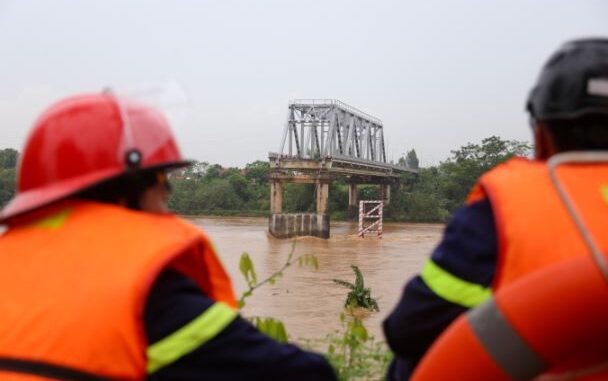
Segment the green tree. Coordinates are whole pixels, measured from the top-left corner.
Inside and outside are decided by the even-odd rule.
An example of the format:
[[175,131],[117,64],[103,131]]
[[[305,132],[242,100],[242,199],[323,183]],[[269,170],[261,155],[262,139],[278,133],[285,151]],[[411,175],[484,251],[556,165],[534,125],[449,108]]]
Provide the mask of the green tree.
[[380,192],[380,187],[377,185],[364,184],[366,185],[361,185],[357,187],[357,192],[359,201],[360,200],[380,200],[381,197]]
[[16,186],[16,171],[14,168],[8,169],[4,169],[0,168],[0,207],[4,206],[14,195]]
[[195,214],[203,211],[199,210],[196,205],[193,196],[195,192],[200,185],[200,182],[192,178],[186,178],[176,179],[171,179],[172,190],[168,205],[170,209],[178,213],[185,214]]
[[441,180],[439,184],[439,190],[444,198],[447,200],[447,207],[450,213],[463,204],[468,193],[481,175],[493,167],[517,155],[522,156],[526,156],[530,154],[531,148],[528,143],[514,140],[504,140],[496,136],[492,136],[482,140],[480,144],[469,143],[457,150],[452,151],[452,156],[447,160],[439,165],[439,171]]
[[212,164],[214,165],[207,166],[206,170],[203,176],[203,180],[207,182],[213,181],[212,180],[220,177],[220,173],[222,168],[221,165],[217,164]]
[[14,149],[10,148],[8,148],[0,150],[0,168],[7,169],[11,169],[16,168],[18,157],[18,151]]
[[393,192],[390,210],[393,217],[402,220],[425,222],[445,221],[456,208],[462,206],[470,190],[477,180],[484,172],[516,155],[528,155],[530,151],[529,143],[512,140],[504,140],[496,136],[492,136],[482,140],[480,144],[469,143],[452,152],[452,156],[437,166],[419,169],[419,174],[404,174],[401,179],[401,186]]
[[262,161],[258,160],[247,164],[245,168],[245,176],[251,181],[257,184],[267,183],[267,177],[270,170],[270,164],[266,161]]
[[4,206],[14,195],[16,187],[16,169],[18,158],[18,151],[12,148],[0,149],[0,207]]
[[315,184],[299,184],[289,183],[284,185],[283,204],[285,211],[293,213],[298,212],[313,212],[316,208],[316,188]]
[[195,161],[183,171],[183,177],[198,178],[202,177],[206,174],[208,167],[209,169],[209,163],[205,162]]
[[413,149],[409,151],[408,152],[405,159],[405,163],[408,168],[417,169],[419,168],[419,161],[415,150]]
[[242,206],[243,202],[227,179],[219,178],[215,178],[203,186],[198,186],[192,197],[194,198],[194,206],[198,213],[205,211],[226,210],[240,210]]
[[347,217],[348,199],[348,185],[344,179],[336,179],[331,185],[331,189],[329,193],[329,203],[328,207],[331,214],[331,219],[344,219]]
[[245,202],[249,201],[251,194],[251,188],[248,181],[246,177],[240,174],[239,170],[235,170],[226,175],[226,178],[239,198]]
[[418,222],[432,222],[445,221],[450,214],[446,208],[447,202],[440,192],[439,187],[441,179],[437,167],[421,168],[418,174],[413,174],[409,173],[402,175],[401,186],[393,192],[391,204],[389,206],[392,216],[397,219]]

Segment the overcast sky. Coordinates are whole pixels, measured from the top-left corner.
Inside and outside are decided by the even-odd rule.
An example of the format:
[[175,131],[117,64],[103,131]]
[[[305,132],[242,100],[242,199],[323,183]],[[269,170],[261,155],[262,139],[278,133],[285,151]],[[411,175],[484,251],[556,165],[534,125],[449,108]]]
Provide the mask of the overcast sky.
[[415,147],[423,166],[444,160],[451,150],[491,135],[520,140],[531,140],[522,106],[544,60],[563,40],[588,36],[608,36],[608,0],[515,0],[319,1],[308,0],[254,1],[130,1],[120,0],[86,1],[0,1],[0,147],[21,148],[33,120],[51,102],[72,93],[96,91],[108,86],[127,91],[167,88],[182,104],[175,128],[186,157],[235,167],[267,156],[268,150],[277,152],[290,98],[337,98],[383,120],[389,160]]

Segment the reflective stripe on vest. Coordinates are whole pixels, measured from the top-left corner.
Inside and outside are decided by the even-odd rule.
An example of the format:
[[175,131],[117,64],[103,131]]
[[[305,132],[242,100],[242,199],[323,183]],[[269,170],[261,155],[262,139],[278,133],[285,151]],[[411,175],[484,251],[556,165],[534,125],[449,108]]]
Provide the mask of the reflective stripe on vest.
[[492,296],[492,290],[482,286],[462,279],[457,277],[440,267],[429,259],[426,263],[421,274],[421,278],[425,283],[435,294],[448,301],[468,308],[477,306],[485,301]]
[[528,381],[548,368],[546,363],[524,340],[510,324],[492,298],[467,314],[467,319],[476,337],[484,348],[486,352],[503,371],[516,381]]
[[147,354],[148,359],[147,372],[150,374],[176,361],[212,339],[216,336],[237,317],[237,313],[231,308],[222,302],[217,302],[192,321],[172,334],[147,348]]

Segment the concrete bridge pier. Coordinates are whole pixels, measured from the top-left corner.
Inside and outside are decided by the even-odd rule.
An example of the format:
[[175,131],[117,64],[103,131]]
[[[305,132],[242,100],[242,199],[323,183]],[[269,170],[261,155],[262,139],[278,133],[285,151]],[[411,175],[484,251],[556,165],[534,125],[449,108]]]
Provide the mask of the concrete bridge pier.
[[348,187],[349,191],[348,193],[349,197],[348,207],[347,214],[349,218],[353,218],[357,216],[358,216],[358,210],[359,208],[358,203],[357,184],[355,183],[349,183]]
[[391,196],[391,185],[389,184],[381,184],[380,187],[380,192],[382,199],[384,202],[384,206],[388,206],[390,204]]
[[[298,236],[313,236],[323,238],[329,238],[330,230],[330,221],[328,212],[329,192],[329,188],[331,180],[330,176],[309,176],[305,175],[295,176],[285,176],[280,174],[276,174],[270,177],[271,194],[270,207],[271,213],[269,219],[269,232],[274,236],[278,238],[288,238]],[[303,183],[301,184],[314,183],[316,191],[316,213],[282,213],[282,195],[284,182]]]
[[327,214],[328,210],[329,192],[329,183],[325,182],[317,181],[316,186],[316,208],[317,214]]
[[280,181],[271,181],[271,190],[270,195],[271,199],[270,202],[270,206],[271,214],[278,214],[282,212],[282,196],[283,186]]

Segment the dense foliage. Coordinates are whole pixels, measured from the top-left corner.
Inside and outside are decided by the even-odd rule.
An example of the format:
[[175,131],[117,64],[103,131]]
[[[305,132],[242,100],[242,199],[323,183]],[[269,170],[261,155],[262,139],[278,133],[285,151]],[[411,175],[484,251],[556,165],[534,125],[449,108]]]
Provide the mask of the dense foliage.
[[432,166],[420,169],[418,174],[403,174],[400,190],[394,192],[389,211],[392,219],[423,222],[430,222],[445,221],[458,207],[462,206],[468,193],[477,180],[484,172],[514,156],[526,156],[530,154],[531,148],[528,143],[512,140],[504,140],[495,136],[491,136],[482,140],[480,144],[471,143],[452,151],[450,157],[436,166]]
[[5,149],[0,149],[0,206],[4,205],[9,200],[13,197],[16,185],[16,168],[18,156],[18,152],[10,148]]
[[[399,189],[393,189],[391,203],[387,211],[389,218],[396,220],[428,222],[443,222],[457,208],[462,205],[468,193],[480,175],[491,168],[515,155],[530,155],[530,146],[526,143],[493,136],[482,140],[479,144],[470,143],[453,151],[448,159],[435,166],[419,168],[419,174],[404,174]],[[224,169],[217,165],[198,163],[191,169],[173,179],[175,190],[170,206],[179,213],[190,214],[240,214],[267,215],[269,207],[269,187],[266,177],[270,169],[268,162],[256,161],[239,170],[235,168]],[[284,184],[283,209],[287,212],[311,212],[315,210],[315,184]],[[348,204],[348,184],[342,180],[332,182],[330,193],[329,208],[333,219],[345,218]],[[379,186],[370,185],[359,185],[358,190],[359,199],[379,199]],[[398,161],[411,168],[418,168],[419,162],[416,152],[412,149]]]
[[[419,174],[404,174],[398,189],[393,189],[391,203],[387,211],[388,218],[395,220],[427,222],[443,222],[457,208],[462,205],[469,191],[479,176],[489,169],[515,155],[528,155],[531,147],[525,142],[506,140],[493,136],[482,140],[479,144],[470,143],[453,151],[448,159],[435,166],[419,168]],[[218,164],[197,162],[186,170],[174,172],[171,178],[173,190],[169,205],[172,210],[182,214],[253,215],[266,216],[269,211],[270,189],[267,178],[270,168],[267,161],[255,161],[242,168],[224,168]],[[315,184],[284,184],[283,211],[288,212],[311,212],[315,210]],[[15,183],[15,169],[18,153],[13,149],[0,150],[0,205],[6,203],[14,193]],[[340,179],[331,184],[329,207],[333,219],[346,218],[348,203],[348,184]],[[359,185],[358,194],[360,200],[380,198],[379,187],[374,185]],[[417,168],[420,163],[414,149],[398,160],[411,168]]]

